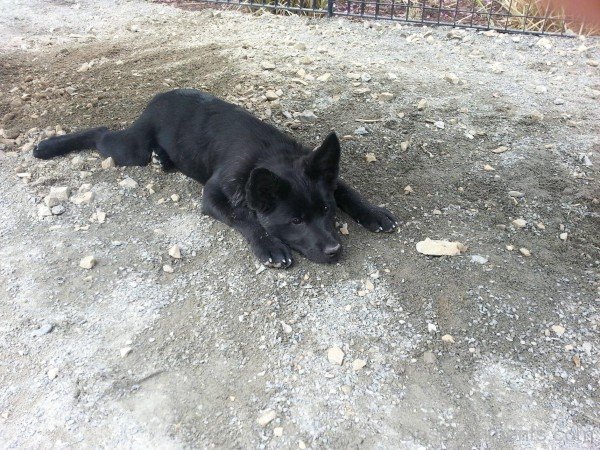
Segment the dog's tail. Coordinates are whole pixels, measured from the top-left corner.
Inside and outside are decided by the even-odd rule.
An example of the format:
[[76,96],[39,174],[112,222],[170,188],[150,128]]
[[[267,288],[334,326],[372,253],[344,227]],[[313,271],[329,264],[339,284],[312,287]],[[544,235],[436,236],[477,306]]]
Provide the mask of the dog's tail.
[[40,159],[48,159],[75,151],[92,148],[96,147],[101,136],[107,132],[109,128],[103,127],[86,130],[78,133],[73,133],[60,136],[55,136],[40,142],[33,151],[33,156]]

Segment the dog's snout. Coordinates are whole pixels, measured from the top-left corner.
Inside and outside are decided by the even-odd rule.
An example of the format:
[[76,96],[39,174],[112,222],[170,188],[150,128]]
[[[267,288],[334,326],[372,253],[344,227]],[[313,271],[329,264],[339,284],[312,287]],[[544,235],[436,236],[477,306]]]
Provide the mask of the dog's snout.
[[339,244],[334,245],[330,245],[324,248],[323,252],[327,255],[330,256],[336,255],[340,250],[341,248],[341,244],[337,243]]

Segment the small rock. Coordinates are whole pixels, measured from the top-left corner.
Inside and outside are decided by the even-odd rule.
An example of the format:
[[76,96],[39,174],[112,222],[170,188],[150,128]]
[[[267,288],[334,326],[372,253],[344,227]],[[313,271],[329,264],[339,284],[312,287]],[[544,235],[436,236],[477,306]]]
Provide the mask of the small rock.
[[51,209],[46,205],[41,204],[39,205],[38,206],[38,216],[41,217],[49,217],[53,215]]
[[437,327],[436,325],[432,323],[429,323],[427,324],[428,332],[433,334],[438,332]]
[[524,247],[519,249],[520,252],[523,256],[527,257],[531,256],[531,251]]
[[492,152],[498,154],[506,152],[508,149],[508,147],[506,146],[501,146],[494,149],[493,148]]
[[496,62],[491,65],[491,69],[492,73],[496,74],[500,74],[504,72],[504,68],[502,64],[498,62]]
[[121,358],[123,358],[130,354],[132,351],[132,347],[131,347],[127,346],[129,347],[124,347],[120,349],[120,354]]
[[174,202],[179,202],[180,200],[180,196],[178,194],[175,194],[171,195],[171,200]]
[[283,436],[283,427],[275,427],[273,430],[273,432],[274,436],[279,437]]
[[272,91],[273,90],[268,90],[265,94],[266,99],[269,101],[273,101],[278,99],[279,97],[276,92]]
[[303,122],[308,122],[306,123],[315,122],[319,119],[318,118],[312,111],[308,110],[304,110],[303,112],[294,114],[294,117]]
[[172,273],[174,272],[174,268],[170,265],[168,264],[164,264],[162,268],[164,272],[168,273]]
[[539,47],[541,47],[548,50],[552,48],[553,44],[551,40],[545,37],[542,37],[537,41],[535,45]]
[[423,361],[428,364],[434,364],[436,360],[436,358],[432,351],[427,351],[423,353]]
[[62,205],[57,205],[51,208],[52,215],[62,215],[66,210],[66,208]]
[[520,228],[525,228],[527,225],[527,221],[523,219],[516,219],[512,221],[512,224],[517,228],[522,229]]
[[91,269],[96,265],[97,261],[93,255],[88,255],[80,260],[79,266],[84,269]]
[[592,67],[598,67],[600,63],[598,60],[588,59],[586,62],[586,64]]
[[495,168],[488,164],[485,164],[483,168],[486,171],[495,171]]
[[331,76],[331,73],[326,73],[318,77],[317,78],[318,81],[325,82],[329,80]]
[[393,99],[395,95],[389,92],[383,92],[379,94],[377,98],[381,101],[389,101]]
[[485,264],[488,262],[488,258],[485,257],[481,255],[472,255],[471,258],[471,262],[481,264]]
[[47,371],[47,375],[50,380],[54,380],[58,375],[58,369],[56,368],[51,368]]
[[542,222],[538,222],[536,225],[537,228],[541,230],[545,230],[546,227],[545,226]]
[[71,198],[71,202],[77,205],[85,204],[89,204],[94,198],[94,193],[90,191],[86,191],[88,192],[82,192]]
[[30,333],[32,337],[39,337],[43,335],[48,334],[54,329],[54,325],[50,323],[45,323],[47,324],[44,324],[39,328]]
[[368,73],[362,73],[361,75],[361,79],[363,82],[367,82],[371,81],[372,78],[370,74]]
[[4,137],[8,139],[17,139],[20,135],[21,134],[19,130],[15,129],[5,129],[3,135],[4,133]]
[[441,337],[441,339],[442,341],[448,343],[455,343],[455,341],[452,335],[448,334],[446,334]]
[[568,233],[564,232],[560,234],[559,237],[562,241],[566,241],[568,238]]
[[551,328],[554,333],[558,336],[560,337],[561,336],[565,333],[566,329],[563,326],[559,325],[553,325]]
[[508,192],[508,195],[511,197],[518,198],[522,198],[526,195],[525,194],[519,191],[512,191],[512,190]]
[[585,165],[583,166],[589,167],[593,166],[593,164],[587,154],[580,154],[579,156],[579,160]]
[[340,367],[343,363],[345,354],[344,353],[339,347],[333,347],[329,349],[328,348],[327,355],[328,361],[333,364],[340,365]]
[[168,252],[171,257],[177,259],[181,259],[181,253],[179,245],[175,244],[170,248]]
[[365,360],[361,359],[355,359],[352,363],[352,370],[354,371],[358,371],[365,367],[367,363]]
[[69,200],[70,191],[70,187],[64,187],[50,187],[50,193],[43,199],[47,206],[52,207]]
[[361,126],[354,130],[354,134],[362,136],[362,135],[366,135],[369,134],[368,130],[363,126]]
[[112,157],[108,157],[101,162],[101,165],[102,169],[107,169],[116,167],[115,166],[115,162],[113,158]]
[[271,410],[267,410],[257,418],[256,422],[257,422],[259,426],[263,427],[267,426],[270,422],[276,419],[277,415],[275,411]]
[[138,187],[138,183],[136,181],[129,177],[128,177],[119,182],[119,184],[120,186],[125,188],[128,189],[134,189]]
[[282,329],[285,334],[291,334],[293,331],[292,327],[288,324],[282,321],[279,323],[281,323]]
[[459,78],[456,74],[449,72],[444,74],[444,79],[450,83],[453,84],[457,84],[460,82]]
[[367,153],[366,155],[365,153],[365,158],[366,162],[370,163],[373,162],[377,161],[377,160],[376,156],[372,153]]
[[274,70],[276,67],[276,65],[270,61],[263,61],[261,64],[262,69],[267,70]]
[[467,247],[458,241],[452,242],[444,240],[432,240],[427,238],[423,241],[421,241],[416,244],[416,249],[419,253],[431,256],[454,256],[459,255],[467,250]]
[[506,245],[505,247],[507,251],[512,251],[516,248],[512,245]]
[[426,108],[427,104],[427,100],[425,99],[421,99],[417,104],[417,109],[420,110],[424,110]]
[[97,210],[95,214],[96,214],[96,218],[99,223],[104,223],[106,219],[106,213],[100,210]]
[[554,104],[557,105],[563,105],[565,104],[565,100],[560,98],[558,98],[554,100]]
[[404,189],[404,194],[407,195],[413,194],[414,192],[413,188],[409,185],[406,185]]
[[349,235],[348,225],[347,223],[343,223],[341,227],[339,229],[341,234],[344,235]]

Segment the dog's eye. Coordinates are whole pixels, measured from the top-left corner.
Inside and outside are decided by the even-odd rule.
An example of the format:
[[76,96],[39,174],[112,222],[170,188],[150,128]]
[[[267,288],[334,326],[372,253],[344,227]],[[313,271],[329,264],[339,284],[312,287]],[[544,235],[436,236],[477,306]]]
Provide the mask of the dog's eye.
[[324,212],[328,212],[329,210],[329,206],[325,205],[323,209]]
[[297,218],[293,218],[292,221],[293,224],[298,225],[302,223],[303,222],[302,218],[296,217]]

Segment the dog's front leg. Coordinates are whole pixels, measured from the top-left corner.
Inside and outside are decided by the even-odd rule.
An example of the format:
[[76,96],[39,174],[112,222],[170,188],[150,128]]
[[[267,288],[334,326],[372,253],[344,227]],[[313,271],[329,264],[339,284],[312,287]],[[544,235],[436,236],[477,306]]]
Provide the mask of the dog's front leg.
[[293,262],[291,249],[280,240],[268,234],[258,221],[252,211],[244,205],[234,206],[218,184],[209,182],[205,186],[203,191],[202,212],[228,225],[240,232],[248,242],[253,252],[260,262],[269,267],[288,268]]
[[391,212],[384,208],[373,205],[368,202],[355,190],[342,181],[338,180],[337,188],[334,192],[334,196],[337,206],[360,224],[369,230],[375,232],[391,232],[395,230],[398,224],[397,220]]

